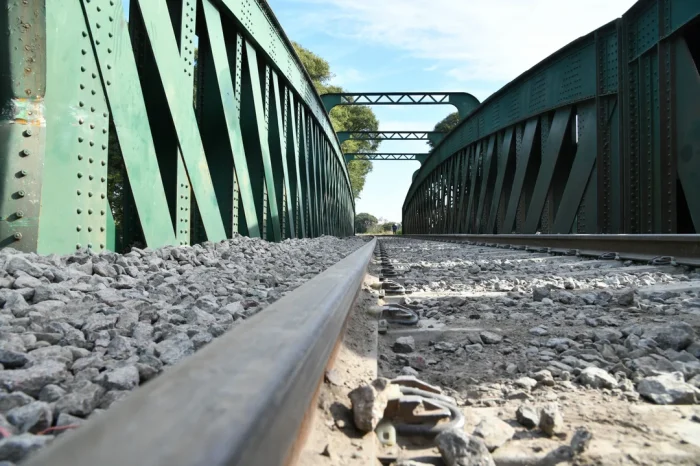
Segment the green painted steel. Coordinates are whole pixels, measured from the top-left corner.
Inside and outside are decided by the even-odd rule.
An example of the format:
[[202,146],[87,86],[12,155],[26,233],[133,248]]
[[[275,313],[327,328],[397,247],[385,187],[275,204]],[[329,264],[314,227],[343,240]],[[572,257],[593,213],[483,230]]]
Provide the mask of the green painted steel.
[[492,135],[488,141],[488,147],[485,153],[483,161],[483,169],[481,189],[479,197],[479,202],[476,215],[476,226],[475,228],[478,233],[481,230],[482,216],[485,209],[488,211],[489,208],[486,201],[487,189],[494,186],[489,181],[491,173],[491,169],[495,147],[496,139],[495,135]]
[[[233,187],[235,180],[239,198],[236,202],[232,191],[226,192],[221,198],[227,198],[227,210],[232,216],[237,203],[241,203],[244,219],[237,218],[237,228],[233,228],[233,218],[229,218],[231,230],[243,233],[253,237],[260,237],[260,229],[243,141],[241,126],[241,96],[243,36],[236,33],[235,46],[230,52],[235,52],[235,62],[227,53],[226,48],[227,44],[222,27],[220,14],[211,1],[207,0],[202,3],[207,28],[209,43],[200,45],[200,51],[208,45],[210,50],[214,67],[212,75],[216,81],[211,83],[211,87],[217,89],[215,98],[220,99],[220,107],[225,123],[230,147],[226,156],[232,158],[232,169],[222,175],[230,179],[221,181],[223,185]],[[212,134],[211,140],[223,139]],[[221,118],[219,113],[212,118]],[[232,70],[231,61],[235,66]],[[236,83],[236,88],[234,88],[234,78]],[[209,121],[204,125],[213,123]]]
[[516,171],[512,188],[511,194],[501,232],[512,232],[515,223],[517,211],[521,201],[521,196],[524,192],[525,181],[529,165],[530,156],[539,125],[539,119],[532,119],[527,122],[524,129],[521,143],[516,150]]
[[[184,74],[167,71],[175,70],[181,61],[176,39],[169,18],[169,11],[165,0],[137,0],[141,14],[148,19],[143,22],[151,45],[168,105],[168,109],[177,135],[178,141],[205,231],[208,239],[213,240],[225,239],[226,235],[220,211],[198,128],[194,111],[190,99],[181,97],[191,95],[191,88]],[[86,9],[90,18],[94,18],[95,29],[99,29],[99,21],[106,21],[107,17],[98,10],[96,5],[87,5]],[[108,48],[106,61],[111,53]],[[96,4],[97,0],[91,1]]]
[[265,239],[279,241],[281,237],[281,231],[277,196],[268,194],[276,192],[269,142],[269,126],[270,79],[269,68],[265,67],[261,77],[257,57],[257,53],[250,42],[246,42],[245,46],[244,73],[242,86],[244,95],[242,103],[245,119],[244,133],[254,136],[246,148],[246,153],[253,183],[254,194],[258,202],[256,209],[259,213],[259,223],[267,225]]
[[538,174],[533,190],[533,194],[530,200],[524,227],[526,231],[530,231],[537,230],[548,195],[564,139],[565,133],[570,129],[571,111],[571,107],[565,107],[556,111],[547,139],[543,139],[542,159],[539,167]]
[[[404,232],[409,233],[560,233],[697,233],[700,229],[700,111],[700,2],[681,0],[640,0],[622,17],[569,44],[493,94],[439,142],[414,177],[403,207]],[[436,224],[435,218],[441,219],[446,201],[441,183],[447,182],[447,191],[460,193],[458,220]],[[468,163],[468,171],[450,174],[464,163]]]
[[264,0],[131,0],[129,22],[125,19],[122,0],[29,0],[9,3],[0,13],[3,34],[0,40],[0,137],[3,143],[0,161],[0,245],[44,253],[68,253],[78,249],[121,249],[135,245],[154,247],[223,239],[238,233],[275,240],[324,234],[342,235],[353,234],[353,195],[339,142],[321,100],[285,34]]
[[[172,18],[177,37],[184,77],[187,86],[194,87],[195,57],[195,48],[194,44],[197,16],[194,12],[194,5],[190,2],[180,2],[180,9],[176,11],[176,2],[169,0],[169,5],[180,16]],[[192,225],[190,211],[192,203],[192,189],[190,180],[187,172],[186,163],[181,151],[178,147],[177,152],[175,181],[176,187],[174,197],[174,216],[175,232],[179,245],[187,245],[191,243],[191,237]],[[214,186],[218,193],[219,189],[218,184]],[[176,22],[180,23],[179,32]],[[217,200],[223,201],[217,194]],[[206,6],[208,2],[202,2]]]
[[275,173],[277,198],[278,205],[283,206],[284,234],[288,238],[295,237],[293,196],[291,190],[292,180],[289,174],[287,155],[287,134],[289,95],[281,88],[277,74],[273,70],[272,75],[272,86],[274,93],[274,99],[270,99],[274,105],[274,111],[270,110],[273,122],[271,126],[270,137],[272,141],[271,146],[273,150],[273,167],[276,167]]
[[[2,35],[0,51],[0,139],[3,152],[0,158],[0,226],[0,247],[8,246],[27,251],[36,250],[37,244],[43,174],[42,169],[47,134],[45,109],[47,61],[46,48],[46,29],[47,13],[41,4],[36,2],[11,2],[0,8],[0,31]],[[71,173],[71,180],[75,179],[75,173]]]
[[[68,253],[85,247],[98,251],[106,249],[108,220],[106,205],[107,191],[109,128],[109,110],[106,97],[111,93],[129,92],[131,99],[125,106],[114,105],[115,125],[130,111],[135,121],[143,116],[137,104],[138,94],[129,88],[129,72],[135,72],[135,63],[123,71],[126,79],[112,82],[111,69],[103,71],[98,59],[102,54],[109,55],[110,63],[120,63],[122,54],[106,51],[122,39],[124,24],[118,23],[112,30],[112,38],[89,34],[91,23],[83,14],[80,2],[71,2],[67,4],[46,3],[47,88],[46,101],[46,147],[50,149],[43,154],[44,179],[41,192],[41,212],[39,216],[37,251],[41,253]],[[148,153],[150,148],[138,142],[125,140],[122,146],[125,164],[128,170],[154,177],[148,181],[138,175],[134,176],[133,184],[139,208],[170,225],[169,213],[164,193],[153,193],[153,185],[161,182],[157,164],[141,163],[136,152]],[[175,240],[172,230],[160,231],[146,227],[143,231],[158,245],[173,244]],[[93,53],[96,40],[105,40],[97,50],[98,56]],[[139,139],[141,135],[136,132],[133,139]],[[148,200],[143,198],[149,195],[153,196]]]
[[[552,229],[553,233],[567,234],[571,231],[579,209],[584,199],[585,192],[591,180],[596,160],[596,137],[597,130],[596,125],[585,125],[581,130],[578,145],[575,156],[563,194],[557,210]],[[595,121],[595,103],[580,107],[579,119],[583,121]]]
[[321,96],[326,111],[330,112],[333,107],[340,105],[451,105],[457,108],[461,119],[465,118],[475,109],[479,106],[479,100],[471,94],[464,92],[431,93],[427,92],[365,92],[363,93],[328,93]]
[[342,143],[348,140],[375,141],[410,140],[421,140],[430,141],[434,144],[438,144],[446,133],[431,131],[341,131],[337,133],[339,141]]
[[494,197],[491,206],[486,231],[493,231],[496,223],[498,210],[501,206],[500,199],[505,179],[507,167],[510,161],[510,157],[512,150],[513,135],[514,133],[513,128],[506,130],[499,148],[497,162],[497,175],[493,189]]
[[376,160],[399,161],[416,161],[423,163],[429,155],[428,153],[380,153],[376,152],[374,153],[346,153],[344,154],[346,162],[349,162],[353,160],[370,160],[374,161]]

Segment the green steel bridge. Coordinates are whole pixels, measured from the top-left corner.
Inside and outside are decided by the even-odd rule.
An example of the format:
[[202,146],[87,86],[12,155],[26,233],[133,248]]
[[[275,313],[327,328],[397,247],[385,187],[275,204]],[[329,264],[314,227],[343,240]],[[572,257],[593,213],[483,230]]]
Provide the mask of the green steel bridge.
[[[700,2],[696,0],[640,0],[623,16],[574,41],[512,81],[482,103],[468,93],[357,93],[318,95],[284,31],[264,0],[131,0],[130,17],[125,18],[121,0],[8,0],[0,15],[0,246],[42,253],[69,253],[77,249],[116,250],[135,243],[153,247],[222,240],[236,233],[278,241],[285,238],[353,234],[354,206],[346,159],[421,160],[403,207],[403,233],[419,234],[602,233],[659,234],[698,233],[700,221]],[[430,131],[399,131],[335,134],[327,112],[336,105],[454,105],[462,122],[447,135]],[[429,154],[343,154],[340,143],[347,140],[431,140],[436,146]]]

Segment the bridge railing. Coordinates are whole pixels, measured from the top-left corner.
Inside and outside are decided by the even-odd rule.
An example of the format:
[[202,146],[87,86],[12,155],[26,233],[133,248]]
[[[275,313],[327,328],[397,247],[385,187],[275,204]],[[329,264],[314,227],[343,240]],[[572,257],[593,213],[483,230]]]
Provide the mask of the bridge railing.
[[697,233],[700,229],[700,36],[700,2],[681,0],[641,0],[620,18],[567,45],[488,98],[437,145],[414,178],[403,207],[403,227],[405,233]]
[[127,19],[122,0],[25,0],[0,9],[0,187],[0,245],[30,251],[65,253],[88,247],[96,251],[134,244],[157,246],[223,239],[237,233],[274,240],[330,234],[353,234],[353,196],[343,155],[324,106],[292,47],[264,0],[129,0]]

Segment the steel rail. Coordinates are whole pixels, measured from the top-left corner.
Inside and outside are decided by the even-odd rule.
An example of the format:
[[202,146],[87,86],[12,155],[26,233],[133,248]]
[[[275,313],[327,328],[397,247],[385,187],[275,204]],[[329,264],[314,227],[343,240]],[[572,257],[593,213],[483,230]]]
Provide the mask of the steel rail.
[[596,234],[590,235],[580,234],[558,235],[547,234],[539,235],[515,234],[503,235],[434,234],[401,235],[408,238],[442,241],[468,242],[486,246],[497,245],[508,245],[521,247],[548,248],[551,253],[569,253],[575,251],[579,256],[598,257],[606,253],[615,253],[619,259],[624,260],[648,261],[661,256],[672,256],[675,263],[695,267],[700,266],[700,235],[696,234],[625,235],[605,234]]
[[29,459],[25,466],[119,466],[128,465],[151,466],[186,466],[283,465],[293,461],[304,421],[361,285],[377,239],[373,239],[358,250],[166,372],[138,389],[112,409],[90,421]]

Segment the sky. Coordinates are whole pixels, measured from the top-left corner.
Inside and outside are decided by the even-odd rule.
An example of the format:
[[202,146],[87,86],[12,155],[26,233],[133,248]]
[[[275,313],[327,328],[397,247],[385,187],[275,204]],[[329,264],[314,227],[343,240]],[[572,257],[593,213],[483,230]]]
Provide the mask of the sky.
[[[632,0],[267,0],[290,38],[328,61],[335,77],[331,83],[343,87],[350,92],[437,92],[458,91],[469,92],[482,101],[501,87],[563,46],[622,15],[634,4]],[[414,172],[420,167],[417,161],[376,161],[356,206],[356,213],[365,212],[390,221],[400,221],[402,205]],[[373,106],[380,123],[380,130],[429,130],[455,108],[448,106]],[[380,147],[381,152],[425,153],[430,149],[423,141],[384,141]]]

